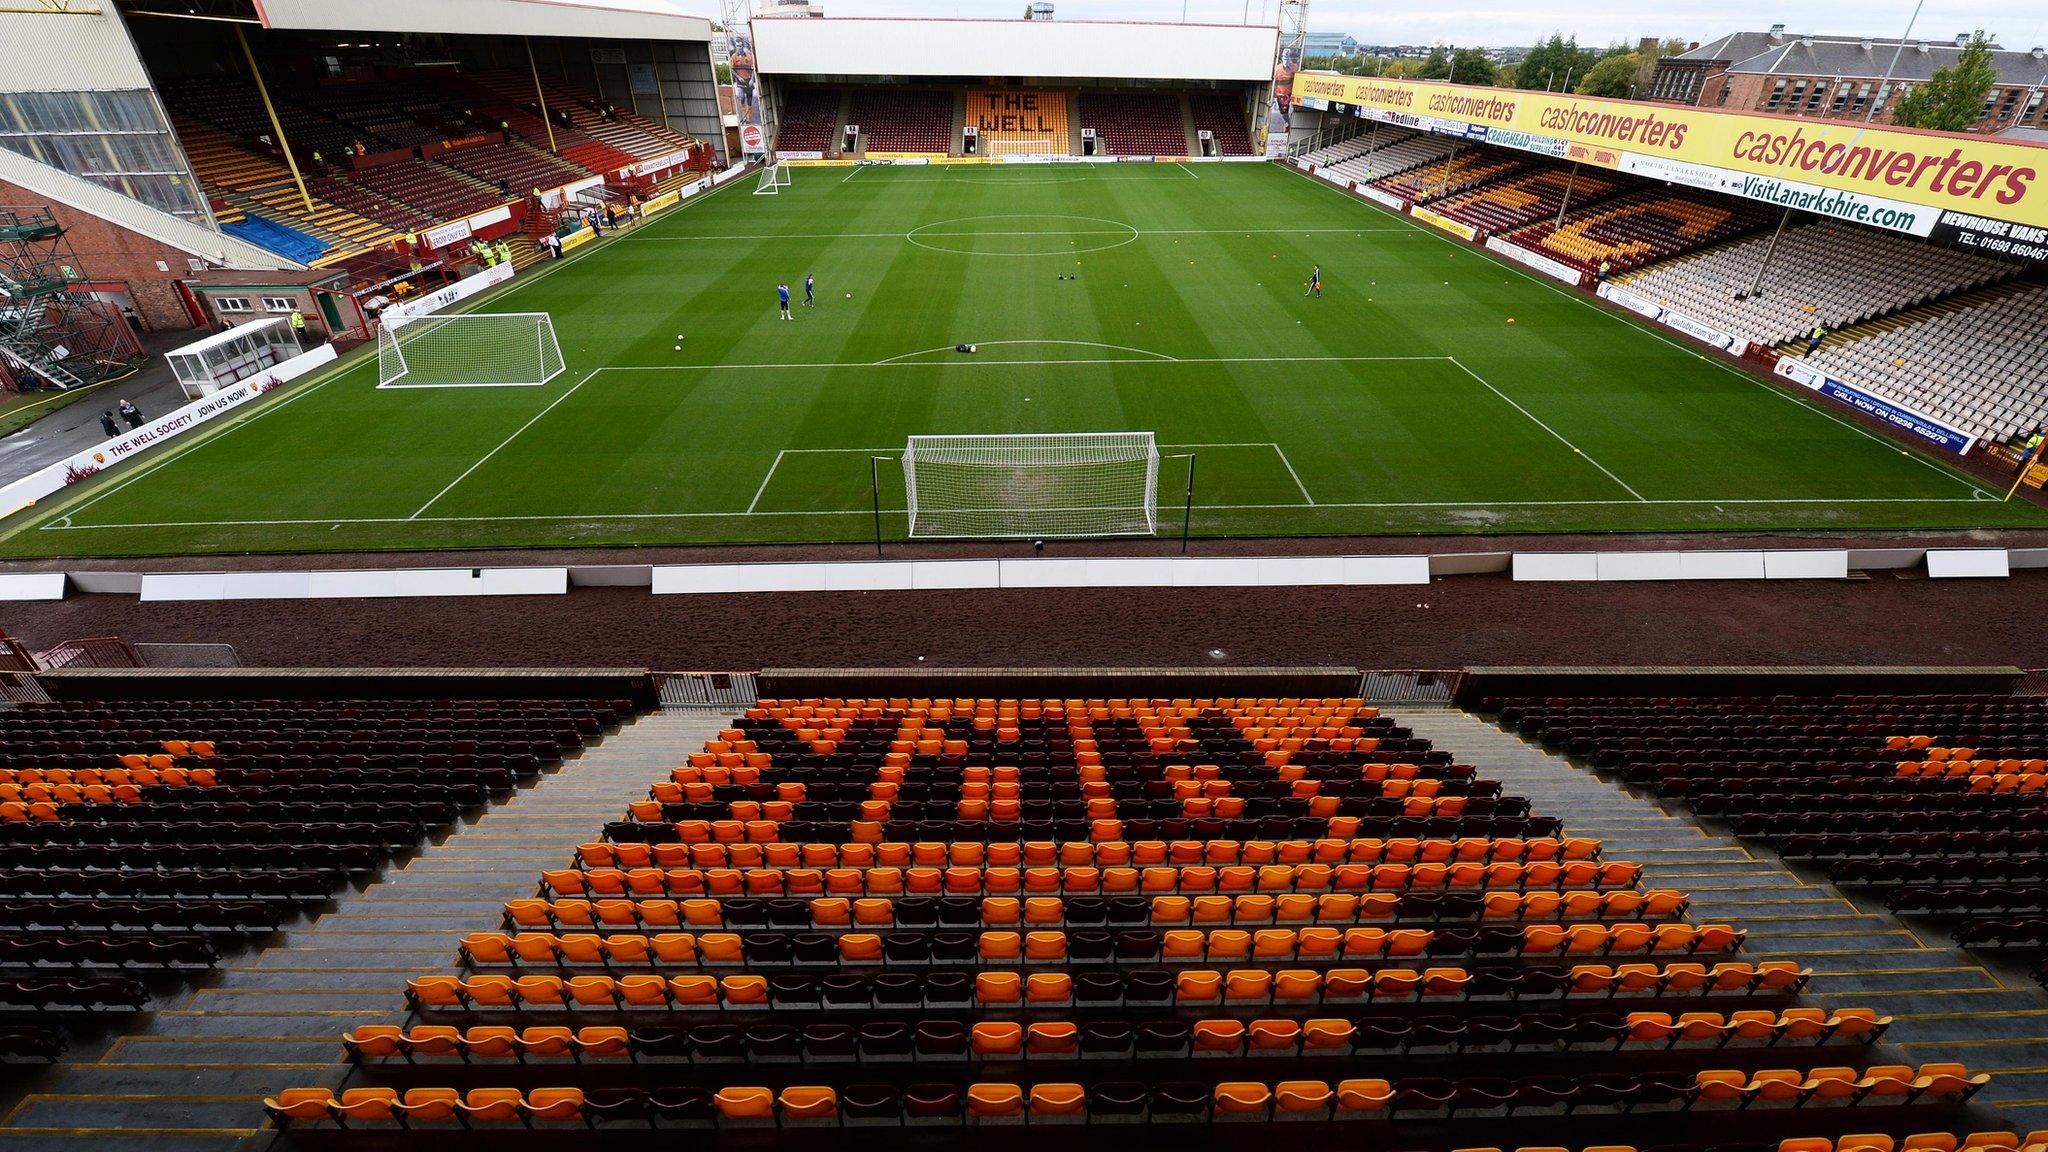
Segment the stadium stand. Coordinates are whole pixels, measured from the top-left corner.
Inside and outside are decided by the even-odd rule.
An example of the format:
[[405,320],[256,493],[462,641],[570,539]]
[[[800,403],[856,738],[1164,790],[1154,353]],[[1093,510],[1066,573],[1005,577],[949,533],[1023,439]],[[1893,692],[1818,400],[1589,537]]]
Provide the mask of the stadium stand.
[[363,141],[380,140],[403,149],[444,139],[455,133],[429,125],[443,123],[449,118],[432,85],[424,85],[416,75],[376,82],[326,83],[302,87],[290,92],[288,97],[302,106],[321,109],[324,114],[363,133]]
[[427,228],[438,222],[440,218],[422,212],[388,195],[381,194],[357,181],[329,176],[314,176],[307,180],[308,190],[317,198],[399,231],[414,232]]
[[[2017,265],[1973,253],[1932,245],[1909,236],[1825,223],[1787,229],[1772,251],[1771,237],[1760,236],[1728,244],[1697,255],[1657,264],[1622,282],[1634,291],[1759,345],[1774,345],[1803,336],[1818,322],[1832,331],[2008,280],[2022,271]],[[1769,267],[1758,295],[1745,296],[1769,253]]]
[[1210,131],[1216,142],[1219,156],[1249,156],[1257,154],[1246,126],[1247,118],[1242,101],[1234,97],[1208,93],[1197,93],[1187,96],[1190,117],[1196,131]]
[[2028,434],[2048,420],[2048,378],[2041,366],[2048,361],[2048,289],[2027,283],[1934,309],[1931,316],[1902,318],[1910,322],[1880,325],[1874,334],[1847,333],[1848,339],[1824,347],[1809,360],[1820,370],[1943,419],[1972,434],[2003,442]]
[[776,146],[778,150],[822,153],[839,151],[840,147],[840,115],[844,98],[840,90],[803,87],[794,87],[785,92],[781,109],[781,124]]
[[1588,272],[1596,271],[1604,260],[1617,273],[1756,231],[1775,223],[1775,215],[1766,205],[1674,189],[1642,189],[1567,214],[1562,228],[1544,220],[1509,235],[1516,245],[1538,251]]
[[[151,996],[138,974],[205,970],[220,961],[224,945],[264,934],[443,827],[620,722],[621,711],[611,703],[248,702],[31,703],[0,713],[0,1010],[28,1008],[43,1013],[140,1010]],[[0,1053],[56,1058],[62,1038],[0,1028]]]
[[[504,200],[493,187],[462,174],[450,166],[429,161],[412,160],[355,170],[348,180],[406,204],[434,219],[455,219],[493,207]],[[511,186],[515,195],[530,189],[513,182]]]
[[1526,172],[1449,197],[1431,207],[1440,214],[1490,233],[1505,231],[1547,218],[1554,219],[1566,202],[1567,187],[1572,207],[1589,206],[1614,193],[1621,185],[1617,180],[1597,171],[1581,170],[1575,175],[1563,167],[1548,167],[1532,172]]
[[[434,1125],[804,1127],[1339,1120],[1442,1123],[1442,1147],[1485,1114],[1558,1130],[1621,1113],[1640,1140],[1697,1138],[1689,1112],[1758,1108],[1750,1147],[1771,1148],[1809,1108],[1882,1109],[1889,1129],[1927,1132],[1986,1083],[1957,1064],[1869,1064],[1889,1021],[1867,1010],[1790,1006],[1810,975],[1795,962],[1735,960],[1744,936],[1729,925],[1687,924],[1682,893],[1639,890],[1640,869],[1577,837],[1359,700],[862,700],[763,701],[654,786],[527,899],[509,902],[501,930],[472,932],[459,942],[459,974],[410,979],[408,1022],[355,1028],[344,1039],[351,1087],[287,1089],[264,1101],[273,1123],[383,1131]],[[2002,1132],[1915,1147],[2020,1146]],[[1780,1144],[1781,1152],[1834,1152],[1830,1138]],[[1847,1149],[1891,1152],[1891,1138],[1858,1137]]]
[[506,180],[516,195],[534,187],[550,188],[591,176],[590,171],[516,140],[440,153],[435,161],[489,185],[496,185],[499,180]]
[[1375,182],[1375,186],[1414,203],[1427,203],[1515,173],[1524,167],[1522,161],[1498,153],[1472,150],[1454,155],[1443,164],[1430,164]]
[[1320,167],[1327,168],[1344,161],[1364,155],[1375,147],[1409,138],[1416,134],[1407,131],[1390,129],[1386,132],[1361,132],[1344,140],[1306,153],[1302,158]]
[[1728,823],[1734,834],[1761,842],[1791,861],[1823,867],[1836,885],[1866,891],[1896,912],[1964,916],[1953,937],[1971,947],[2048,947],[2036,914],[2048,908],[2048,759],[2048,698],[2023,696],[1859,697],[1819,698],[1643,699],[1639,698],[1501,699],[1481,705],[1507,726],[1668,800],[1685,802],[1697,816]]
[[[168,81],[160,85],[160,92],[171,107],[189,117],[210,123],[233,135],[276,149],[268,117],[254,85],[220,75]],[[316,152],[329,162],[336,162],[359,142],[372,149],[386,148],[391,143],[371,133],[314,112],[288,100],[277,99],[273,105],[296,157],[302,166],[311,165]]]
[[1368,184],[1424,165],[1442,161],[1462,143],[1445,137],[1409,132],[1398,133],[1382,131],[1373,134],[1371,139],[1362,143],[1361,150],[1327,165],[1328,173],[1362,184]]
[[174,120],[196,174],[208,192],[222,226],[240,226],[254,213],[261,213],[264,222],[236,231],[252,241],[306,263],[330,262],[391,239],[409,216],[401,206],[391,205],[333,178],[309,174],[307,188],[316,201],[309,211],[283,163],[249,150],[222,130],[181,115]]
[[[539,80],[550,114],[566,113],[571,117],[570,135],[565,138],[561,124],[557,123],[555,139],[563,157],[600,173],[671,154],[694,144],[690,137],[597,98],[596,94],[544,73]],[[534,114],[537,131],[521,131],[531,142],[544,146],[548,138],[538,120],[539,102],[533,98],[534,77],[525,72],[499,69],[477,72],[471,76],[476,86],[526,113]]]
[[976,126],[984,155],[1065,155],[1074,152],[1074,139],[1069,127],[1068,109],[1069,93],[1057,90],[977,89],[966,92],[965,123]]
[[1104,155],[1133,156],[1186,156],[1192,154],[1185,113],[1180,96],[1155,93],[1107,93],[1085,92],[1080,95],[1080,127],[1095,130],[1099,148]]
[[954,148],[953,132],[954,98],[951,92],[924,90],[854,89],[845,122],[860,127],[864,151],[950,153]]

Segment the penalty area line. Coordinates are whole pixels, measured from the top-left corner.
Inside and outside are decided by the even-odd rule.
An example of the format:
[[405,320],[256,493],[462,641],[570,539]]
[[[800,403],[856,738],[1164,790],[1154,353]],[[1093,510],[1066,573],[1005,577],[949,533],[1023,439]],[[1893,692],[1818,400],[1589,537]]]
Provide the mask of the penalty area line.
[[485,463],[558,406],[576,393],[585,384],[597,376],[603,369],[596,369],[588,374],[528,420],[496,446],[473,463],[452,481],[417,509],[407,520],[416,520],[429,508],[466,479]]
[[1446,357],[1447,360],[1542,429],[1581,457],[1640,502],[1649,503],[1639,492],[1600,462],[1506,394],[1465,365],[1455,357]]

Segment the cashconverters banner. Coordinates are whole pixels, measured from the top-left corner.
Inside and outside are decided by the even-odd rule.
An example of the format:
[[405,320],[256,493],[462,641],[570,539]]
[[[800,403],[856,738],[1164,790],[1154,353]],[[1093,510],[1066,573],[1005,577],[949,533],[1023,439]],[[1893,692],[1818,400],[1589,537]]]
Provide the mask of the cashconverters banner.
[[1328,110],[1340,105],[1355,115],[1666,180],[1875,227],[1946,240],[2009,258],[2048,261],[2048,147],[1993,138],[1518,90],[1302,72],[1294,81],[1295,98],[1310,107]]

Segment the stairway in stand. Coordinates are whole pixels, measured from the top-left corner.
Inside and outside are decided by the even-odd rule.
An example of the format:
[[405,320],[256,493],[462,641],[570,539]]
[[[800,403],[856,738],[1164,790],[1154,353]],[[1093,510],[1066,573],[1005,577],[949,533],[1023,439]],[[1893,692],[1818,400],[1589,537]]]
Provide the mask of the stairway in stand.
[[0,1122],[0,1152],[216,1152],[265,1147],[273,1134],[262,1129],[262,1098],[290,1085],[342,1085],[351,1069],[341,1061],[340,1034],[359,1025],[402,1022],[406,1012],[390,992],[410,976],[449,972],[455,958],[451,932],[495,919],[506,901],[532,895],[537,873],[560,865],[630,801],[646,797],[647,783],[683,761],[729,722],[723,715],[670,712],[646,715],[497,804],[361,888],[340,893],[330,911],[297,924],[169,998],[133,1033],[103,1040],[96,1059],[87,1059],[92,1042],[77,1039],[68,1062],[43,1072],[20,1068],[33,1082],[14,1085],[21,1096]]
[[1920,932],[1873,901],[1865,906],[1824,881],[1798,876],[1765,847],[1751,848],[1571,763],[1479,717],[1455,710],[1400,708],[1397,720],[1462,762],[1477,765],[1509,793],[1528,797],[1536,811],[1562,816],[1574,834],[1598,838],[1613,855],[1644,864],[1643,887],[1683,889],[1700,919],[1736,923],[1749,930],[1746,948],[1760,959],[1795,961],[1814,970],[1814,980],[1801,1002],[1822,1007],[1862,1005],[1896,1018],[1885,1042],[1902,1051],[1901,1062],[1962,1061],[1994,1077],[1977,1102],[1997,1109],[2021,1131],[2048,1126],[2048,996],[2021,972],[1996,972],[1933,932]]

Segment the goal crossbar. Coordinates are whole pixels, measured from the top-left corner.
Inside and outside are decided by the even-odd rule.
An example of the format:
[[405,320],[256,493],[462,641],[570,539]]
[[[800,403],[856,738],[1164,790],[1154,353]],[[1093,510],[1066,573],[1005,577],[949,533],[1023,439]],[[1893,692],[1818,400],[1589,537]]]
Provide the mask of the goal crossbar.
[[1159,454],[1154,436],[1150,431],[989,435],[930,435],[909,437],[902,460],[911,537],[993,538],[1123,536],[1155,534]]

